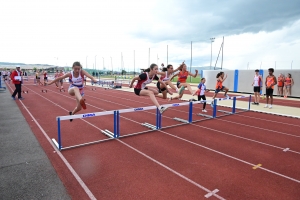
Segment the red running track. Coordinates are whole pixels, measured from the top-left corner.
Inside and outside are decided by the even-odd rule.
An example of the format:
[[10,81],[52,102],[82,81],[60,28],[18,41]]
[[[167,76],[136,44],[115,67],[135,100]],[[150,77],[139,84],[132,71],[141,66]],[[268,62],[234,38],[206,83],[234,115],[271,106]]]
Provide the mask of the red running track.
[[[239,114],[203,121],[139,135],[63,151],[62,155],[70,164],[91,193],[98,199],[207,199],[203,196],[216,189],[220,190],[210,199],[297,199],[300,195],[300,169],[299,165],[300,149],[298,144],[300,139],[299,134],[296,130],[299,126],[299,119],[288,118],[253,112],[245,112]],[[37,121],[45,132],[50,138],[57,138],[56,116],[66,115],[68,110],[72,110],[76,101],[66,93],[61,93],[52,87],[47,87],[48,93],[38,92],[44,87],[34,86],[23,86],[29,90],[29,94],[23,94],[26,99],[22,102]],[[80,113],[121,109],[131,107],[140,107],[152,105],[149,99],[126,92],[98,89],[92,92],[88,86],[85,92],[88,105],[88,109]],[[89,118],[85,121],[76,119],[71,123],[67,121],[62,123],[62,134],[63,146],[67,146],[106,138],[99,129],[113,129],[112,116],[101,117]],[[46,139],[22,105],[16,101],[25,117],[73,199],[86,199],[90,198],[71,172],[66,167],[64,162],[59,158],[58,153]],[[148,129],[138,124],[145,122],[155,124],[155,111],[150,111],[121,114],[121,135],[142,131]],[[163,126],[178,124],[173,118],[178,117],[187,119],[187,107],[172,108],[164,113],[162,120]],[[203,105],[196,105],[194,109],[195,113],[199,112]],[[204,119],[194,114],[193,120]],[[252,169],[256,164],[262,164],[261,168]],[[169,102],[160,99],[161,104]],[[285,147],[291,149],[284,152]],[[294,128],[281,128],[285,126]],[[208,111],[212,112],[209,105]]]

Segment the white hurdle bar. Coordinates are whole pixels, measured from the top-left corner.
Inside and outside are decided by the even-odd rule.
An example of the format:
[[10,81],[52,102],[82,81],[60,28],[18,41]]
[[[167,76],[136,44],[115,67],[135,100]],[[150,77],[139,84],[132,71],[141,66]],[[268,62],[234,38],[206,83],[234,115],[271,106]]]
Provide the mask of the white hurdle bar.
[[[62,120],[79,119],[93,117],[109,115],[114,115],[114,133],[111,132],[105,129],[105,130],[101,132],[112,138],[117,138],[120,136],[119,131],[119,117],[120,113],[137,112],[156,109],[156,125],[156,129],[161,129],[161,115],[158,108],[155,106],[147,106],[149,107],[144,107],[124,109],[118,110],[98,112],[73,115],[61,116],[56,117],[57,122],[58,126],[58,141],[57,143],[55,139],[51,139],[55,145],[60,150],[62,149],[61,134],[60,121]],[[176,117],[174,119],[181,122],[186,123],[192,123],[193,105],[193,103],[196,103],[211,102],[211,100],[208,100],[204,101],[196,101],[179,103],[167,104],[161,106],[166,107],[175,107],[180,106],[189,105],[189,111],[188,120],[184,120]],[[228,99],[233,100],[233,106],[232,111],[233,115],[235,113],[235,109],[236,99],[242,98],[246,98],[246,96],[237,96],[235,97],[214,99],[214,107],[213,114],[212,118],[216,118],[217,106],[217,101],[230,100]],[[153,129],[155,126],[147,123],[142,124],[145,125],[149,128]],[[251,94],[249,97],[249,105],[248,110],[250,110],[251,98]]]

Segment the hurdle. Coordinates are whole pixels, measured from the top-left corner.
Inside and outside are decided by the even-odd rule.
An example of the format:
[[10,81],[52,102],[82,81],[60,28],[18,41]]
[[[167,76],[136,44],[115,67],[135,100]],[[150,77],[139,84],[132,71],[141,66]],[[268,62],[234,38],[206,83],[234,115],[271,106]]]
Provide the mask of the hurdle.
[[[188,102],[168,104],[162,105],[164,107],[173,107],[184,106],[189,105],[188,120],[182,119],[176,117],[172,119],[183,123],[162,127],[162,116],[159,110],[156,106],[152,106],[132,108],[124,109],[99,112],[80,114],[73,115],[61,116],[56,117],[57,125],[57,140],[53,137],[52,141],[59,151],[70,149],[83,146],[99,143],[103,142],[122,138],[150,132],[164,129],[178,126],[185,125],[209,119],[212,119],[238,113],[245,112],[250,110],[251,100],[251,96],[252,95],[248,96],[249,100],[249,104],[247,109],[244,109],[240,112],[236,112],[235,108],[237,99],[242,98],[248,98],[245,96],[240,96],[225,98],[214,99],[214,107],[213,111],[212,116],[207,115],[203,115],[207,119],[195,120],[193,122],[193,104],[199,104],[205,102],[211,102],[211,100],[201,101]],[[107,139],[102,139],[90,142],[83,143],[65,147],[62,146],[61,121],[73,119],[80,119],[84,120],[85,118],[105,116],[107,115],[113,115],[114,118],[113,123],[113,132],[106,129],[99,131],[108,137]],[[120,136],[120,114],[124,113],[135,112],[139,112],[156,109],[156,124],[154,125],[146,122],[139,124],[150,129],[150,130],[143,131],[124,135]],[[217,111],[217,102],[225,100],[233,100],[233,105],[232,112],[228,113],[227,114],[227,110],[225,115],[219,116],[216,115]]]
[[4,89],[5,91],[6,89],[6,87],[2,86],[2,80],[0,75],[0,88]]

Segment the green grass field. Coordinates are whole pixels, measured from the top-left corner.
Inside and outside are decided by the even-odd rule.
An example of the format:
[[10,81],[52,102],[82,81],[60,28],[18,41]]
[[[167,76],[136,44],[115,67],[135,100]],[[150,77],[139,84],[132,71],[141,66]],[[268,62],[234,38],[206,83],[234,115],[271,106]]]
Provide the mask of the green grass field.
[[[195,78],[189,76],[187,79],[187,83],[200,83],[200,77],[199,75]],[[133,77],[133,75],[119,76],[116,75],[117,79],[132,79]],[[115,76],[109,75],[103,75],[99,77],[101,78],[100,79],[104,78],[115,79]],[[171,81],[173,82],[177,82],[177,77],[176,77]]]

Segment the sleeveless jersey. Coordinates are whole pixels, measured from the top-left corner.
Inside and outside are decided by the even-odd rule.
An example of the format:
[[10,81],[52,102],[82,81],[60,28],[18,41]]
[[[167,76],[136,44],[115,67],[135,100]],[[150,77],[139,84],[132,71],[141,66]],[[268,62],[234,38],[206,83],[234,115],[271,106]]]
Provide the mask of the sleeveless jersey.
[[147,86],[146,85],[150,83],[154,80],[159,80],[157,76],[158,75],[154,75],[150,80],[148,73],[149,72],[145,72],[142,74],[138,76],[142,79],[140,80],[138,80],[138,82],[134,88],[139,89],[143,89]]
[[167,81],[171,79],[168,77],[167,70],[165,73],[165,76],[161,76],[160,79],[162,81]]
[[278,87],[282,87],[283,85],[284,79],[282,77],[278,77]]
[[271,85],[275,83],[274,82],[274,76],[268,76],[267,79],[267,87],[270,87],[270,85],[273,90],[274,89],[274,85],[272,87]]
[[260,76],[255,75],[254,78],[254,85],[252,86],[257,87],[261,86],[261,80]]
[[221,90],[223,86],[223,82],[218,79],[216,85],[216,89],[217,89]]
[[285,80],[286,85],[291,85],[291,78],[287,77]]
[[206,88],[206,86],[202,83],[201,82],[198,86],[199,90],[199,94],[200,96],[204,95]]
[[181,70],[178,74],[178,82],[183,83],[185,83],[188,76],[188,71],[182,72]]
[[79,89],[83,89],[83,78],[82,71],[79,72],[79,76],[78,77],[74,77],[73,71],[69,72],[71,73],[71,77],[69,77],[70,87],[69,85],[70,89],[72,87],[78,87]]

